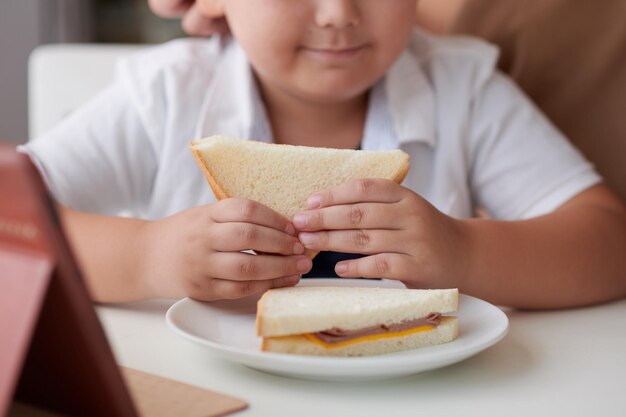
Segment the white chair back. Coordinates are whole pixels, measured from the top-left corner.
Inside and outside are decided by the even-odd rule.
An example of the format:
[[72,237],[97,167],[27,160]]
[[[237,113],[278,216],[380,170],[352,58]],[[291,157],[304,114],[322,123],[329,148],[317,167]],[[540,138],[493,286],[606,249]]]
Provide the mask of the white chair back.
[[145,45],[109,44],[52,44],[37,47],[30,55],[28,67],[29,72],[28,89],[28,98],[29,138],[34,138],[53,126],[76,108],[85,102],[101,89],[113,80],[116,61],[121,57],[146,47]]

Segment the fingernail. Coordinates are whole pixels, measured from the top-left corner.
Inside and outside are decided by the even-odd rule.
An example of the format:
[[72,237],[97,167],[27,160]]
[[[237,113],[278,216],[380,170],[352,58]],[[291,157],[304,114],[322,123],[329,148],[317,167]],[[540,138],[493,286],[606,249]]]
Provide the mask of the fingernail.
[[348,265],[345,263],[337,263],[335,267],[335,272],[338,274],[342,274],[348,271]]
[[307,226],[308,218],[306,215],[302,214],[296,214],[293,220],[293,224],[294,224],[296,228],[301,229]]
[[321,199],[319,195],[312,195],[307,201],[307,208],[312,209],[318,208],[321,207]]
[[288,223],[285,230],[286,233],[292,236],[295,236],[296,234],[296,230],[294,226],[290,223]]
[[297,262],[296,266],[298,271],[303,273],[309,271],[312,265],[312,261],[308,258],[302,258],[297,261]]
[[300,233],[298,237],[300,241],[305,247],[314,244],[316,240],[316,238],[315,234],[311,233]]
[[303,244],[298,241],[294,243],[293,250],[293,254],[299,255],[304,253],[305,249],[303,245]]

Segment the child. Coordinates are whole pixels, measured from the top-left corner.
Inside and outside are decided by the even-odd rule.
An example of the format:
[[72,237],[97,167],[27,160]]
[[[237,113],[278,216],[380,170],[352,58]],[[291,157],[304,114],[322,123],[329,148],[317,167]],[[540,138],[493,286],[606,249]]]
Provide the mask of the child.
[[[335,270],[341,277],[379,277],[400,280],[410,287],[429,288],[453,287],[495,303],[525,308],[552,308],[583,305],[626,295],[626,219],[624,208],[589,165],[508,80],[494,70],[497,52],[477,40],[434,38],[413,29],[415,0],[224,0],[220,2],[235,40],[179,40],[137,55],[121,64],[117,82],[42,138],[26,146],[63,208],[64,223],[96,301],[123,301],[151,297],[192,297],[205,300],[240,297],[275,287],[293,285],[313,266],[303,254],[305,248],[369,255],[337,264]],[[411,170],[402,186],[383,180],[356,180],[311,196],[308,209],[289,220],[256,202],[237,199],[216,202],[187,148],[187,141],[214,134],[310,146],[373,149],[402,148],[411,155]],[[475,206],[484,207],[494,219],[472,219]],[[130,218],[112,216],[126,209],[140,217]],[[257,256],[240,252],[247,248],[265,253]]]

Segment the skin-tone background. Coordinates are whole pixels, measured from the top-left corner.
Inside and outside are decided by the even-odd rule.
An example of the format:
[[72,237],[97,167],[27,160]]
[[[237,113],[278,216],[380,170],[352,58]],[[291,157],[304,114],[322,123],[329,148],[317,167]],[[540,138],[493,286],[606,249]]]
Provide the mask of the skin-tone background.
[[[551,214],[526,221],[503,222],[486,219],[456,219],[446,216],[410,190],[385,180],[358,180],[318,193],[310,198],[308,209],[289,220],[261,205],[247,200],[233,199],[188,210],[161,220],[150,222],[93,215],[64,209],[64,222],[86,274],[94,298],[101,301],[124,301],[149,297],[180,297],[188,295],[200,299],[236,298],[279,286],[296,284],[298,274],[309,271],[312,262],[302,255],[304,248],[372,254],[371,256],[338,264],[336,270],[341,277],[382,277],[400,280],[410,287],[429,288],[457,287],[462,291],[495,303],[526,308],[555,308],[593,303],[626,295],[626,263],[623,259],[625,217],[623,205],[605,185],[597,185],[579,194]],[[295,3],[288,0],[263,0],[263,4],[246,0],[202,0],[197,4],[173,3],[161,13],[185,14],[184,27],[226,30],[222,17],[225,12],[234,34],[248,54],[258,80],[270,120],[280,142],[314,146],[320,137],[334,137],[341,147],[352,147],[361,137],[367,90],[372,81],[384,73],[405,42],[414,19],[415,1],[399,0],[389,3],[376,0],[309,0]],[[445,30],[447,19],[425,19],[437,30]],[[353,63],[364,59],[376,64],[366,71]],[[434,17],[455,12],[452,8],[431,9]],[[382,29],[392,21],[397,30],[392,38]],[[265,253],[256,257],[239,252],[249,248]],[[309,90],[310,80],[320,81],[322,89]],[[168,0],[152,0],[152,5],[158,9]],[[267,51],[281,50],[279,58]]]

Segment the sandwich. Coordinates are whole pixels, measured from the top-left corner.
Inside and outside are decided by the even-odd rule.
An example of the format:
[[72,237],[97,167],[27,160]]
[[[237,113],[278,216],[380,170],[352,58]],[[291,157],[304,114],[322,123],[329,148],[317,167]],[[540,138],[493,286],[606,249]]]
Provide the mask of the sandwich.
[[378,355],[450,342],[458,336],[458,319],[454,316],[444,315],[458,310],[458,289],[425,290],[357,287],[287,287],[266,291],[258,302],[256,321],[257,334],[262,337],[262,351],[293,354],[324,356],[359,356]]
[[249,140],[243,140],[217,136],[190,142],[190,148],[198,164],[203,171],[210,186],[218,200],[235,197],[251,199],[262,203],[290,219],[299,211],[305,209],[308,197],[316,192],[341,184],[351,179],[364,178],[383,178],[401,183],[409,170],[408,154],[400,150],[382,151],[370,151],[337,149],[271,144]]

